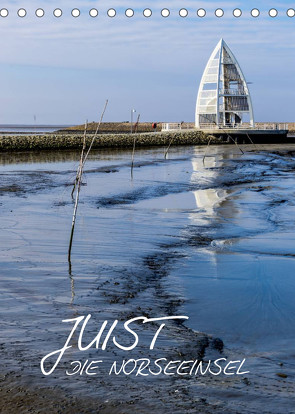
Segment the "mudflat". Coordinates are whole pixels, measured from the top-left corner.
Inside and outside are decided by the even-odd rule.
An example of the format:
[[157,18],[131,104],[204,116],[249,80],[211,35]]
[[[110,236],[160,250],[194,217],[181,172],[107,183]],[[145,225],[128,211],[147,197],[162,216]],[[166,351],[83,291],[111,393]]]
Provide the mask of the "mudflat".
[[[85,169],[70,267],[66,260],[73,206],[70,194],[79,158],[79,151],[1,153],[0,218],[1,259],[0,304],[2,311],[0,406],[3,413],[50,412],[147,413],[153,411],[160,413],[215,413],[277,413],[292,410],[295,404],[293,390],[295,374],[293,361],[294,325],[294,226],[290,218],[294,213],[294,193],[295,147],[279,145],[244,146],[244,155],[233,146],[212,145],[203,161],[205,146],[170,147],[168,158],[164,160],[164,147],[136,150],[132,180],[130,172],[131,150],[94,150]],[[95,345],[82,352],[78,348],[78,335],[73,336],[72,345],[51,375],[43,375],[39,363],[46,354],[63,347],[72,325],[61,321],[89,314],[93,315],[85,333],[84,346],[92,341],[103,322],[118,320],[117,342],[130,345],[122,327],[125,321],[141,316],[146,318],[187,315],[187,320],[169,322],[161,332],[153,350],[149,346],[159,324],[134,324],[140,340],[132,351],[119,350],[111,340],[105,350]],[[169,361],[188,361],[198,359],[206,363],[222,358],[233,361],[245,359],[247,374],[230,376],[209,374],[142,376],[109,373],[114,361],[165,358]],[[89,362],[103,359],[96,375],[67,375],[73,368],[72,361]]]

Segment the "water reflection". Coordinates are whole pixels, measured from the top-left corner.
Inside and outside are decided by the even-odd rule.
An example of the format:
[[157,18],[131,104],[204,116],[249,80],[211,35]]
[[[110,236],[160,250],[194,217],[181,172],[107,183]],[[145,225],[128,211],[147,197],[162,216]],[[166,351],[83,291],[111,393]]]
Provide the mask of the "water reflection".
[[[290,351],[291,340],[294,336],[295,330],[294,322],[295,310],[288,292],[294,289],[294,262],[291,253],[291,247],[295,232],[293,222],[286,223],[286,218],[294,208],[294,193],[289,192],[294,183],[292,168],[286,167],[284,158],[272,160],[269,154],[248,154],[241,158],[229,153],[222,155],[217,152],[212,156],[207,156],[204,165],[197,151],[192,163],[191,183],[206,183],[209,188],[192,191],[196,207],[188,214],[196,242],[201,239],[199,246],[195,243],[182,274],[182,279],[187,287],[187,293],[190,299],[187,311],[190,315],[191,326],[198,330],[206,330],[225,339],[228,344],[242,345],[254,350],[279,351],[283,346]],[[202,240],[208,240],[208,245],[204,244]]]
[[[208,219],[213,219],[216,215],[216,207],[227,198],[228,191],[221,188],[207,188],[208,189],[203,189],[192,191],[192,193],[195,199],[196,206],[196,210],[190,213],[189,217],[193,224],[204,225],[208,223]],[[192,160],[192,172],[190,180],[192,184],[206,184],[210,187],[210,185],[219,173],[217,166],[222,166],[222,159],[221,155],[207,156],[205,164],[199,154],[199,151],[195,151],[195,156]]]

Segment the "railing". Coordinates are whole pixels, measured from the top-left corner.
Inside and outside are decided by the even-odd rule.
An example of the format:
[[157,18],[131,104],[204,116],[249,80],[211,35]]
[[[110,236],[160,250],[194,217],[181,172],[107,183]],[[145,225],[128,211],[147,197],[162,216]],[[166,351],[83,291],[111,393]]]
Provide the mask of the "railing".
[[[289,130],[288,124],[284,123],[256,123],[254,126],[249,123],[225,124],[219,123],[221,124],[207,123],[203,123],[199,125],[200,129],[214,130],[221,129],[219,130],[226,129],[241,130],[245,129],[266,130]],[[162,123],[162,131],[174,131],[188,129],[193,128],[189,124],[181,123]]]
[[254,126],[248,123],[230,124],[211,124],[207,123],[209,124],[200,124],[199,128],[202,129],[234,129],[239,130],[246,129],[267,130],[288,130],[288,124],[282,123],[258,123],[254,125]]
[[188,125],[183,123],[162,123],[162,131],[168,131],[177,130],[188,129],[192,128]]
[[162,131],[175,130],[180,130],[181,128],[181,123],[162,123]]
[[221,89],[219,94],[221,95],[238,96],[247,96],[245,90],[232,89]]
[[271,124],[267,123],[258,123],[255,125],[255,129],[266,130],[270,129],[273,130],[287,130],[289,129],[289,125],[285,123],[275,123]]

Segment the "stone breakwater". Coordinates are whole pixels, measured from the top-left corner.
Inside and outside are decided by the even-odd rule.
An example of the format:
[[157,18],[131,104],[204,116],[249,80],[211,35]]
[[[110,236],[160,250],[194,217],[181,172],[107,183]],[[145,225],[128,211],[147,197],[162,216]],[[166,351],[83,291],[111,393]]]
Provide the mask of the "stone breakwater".
[[[180,132],[176,132],[143,133],[137,134],[104,134],[98,135],[94,142],[93,148],[126,148],[133,147],[134,137],[136,140],[136,147],[167,146],[172,139],[171,145],[206,145],[211,136],[200,131],[194,131]],[[0,136],[0,151],[20,151],[61,150],[76,149],[81,148],[84,134],[80,134],[64,134],[26,135]],[[225,144],[220,138],[212,137],[211,144]],[[87,144],[89,145],[94,135],[87,135]]]

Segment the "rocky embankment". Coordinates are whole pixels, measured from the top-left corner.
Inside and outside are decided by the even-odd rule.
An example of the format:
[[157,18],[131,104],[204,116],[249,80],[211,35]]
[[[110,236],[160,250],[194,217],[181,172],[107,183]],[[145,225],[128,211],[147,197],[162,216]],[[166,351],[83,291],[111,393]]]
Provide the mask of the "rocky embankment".
[[[134,139],[136,140],[136,147],[167,146],[171,141],[171,145],[206,145],[210,139],[210,135],[206,134],[201,131],[185,131],[180,132],[162,132],[150,133],[126,134],[101,134],[97,136],[92,148],[124,148],[133,147]],[[0,151],[14,151],[49,150],[64,150],[81,148],[83,139],[83,133],[77,134],[64,134],[57,134],[35,135],[26,135],[0,136]],[[225,144],[220,138],[216,138],[211,137],[211,144]],[[94,135],[87,135],[87,144],[89,145]]]

